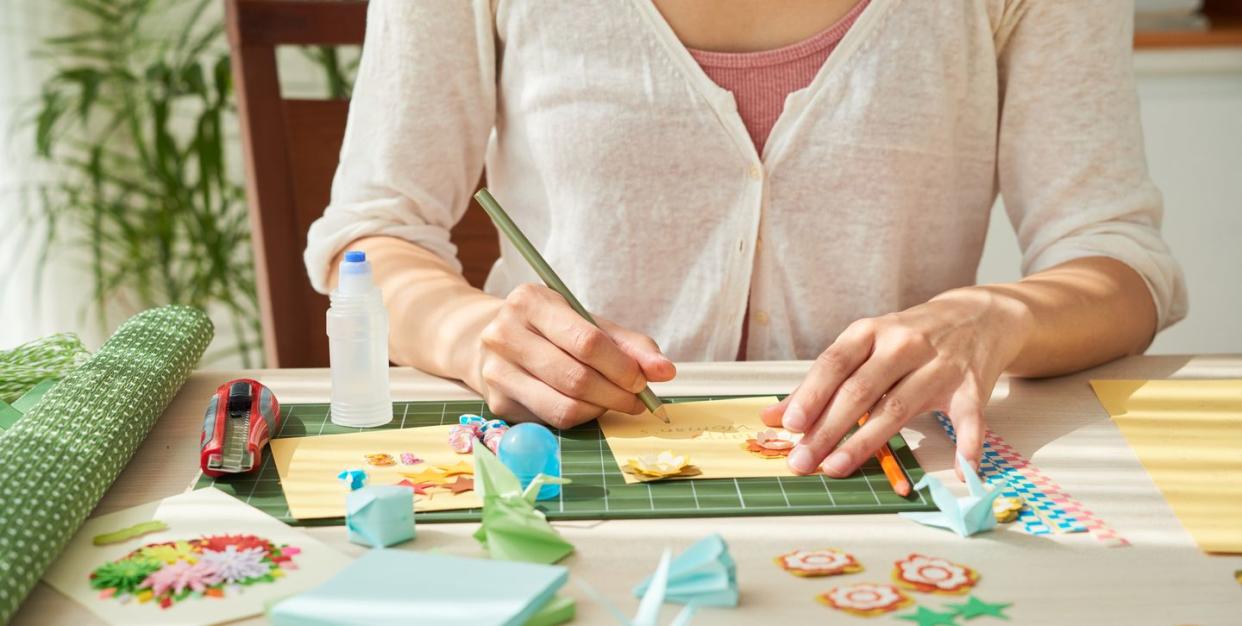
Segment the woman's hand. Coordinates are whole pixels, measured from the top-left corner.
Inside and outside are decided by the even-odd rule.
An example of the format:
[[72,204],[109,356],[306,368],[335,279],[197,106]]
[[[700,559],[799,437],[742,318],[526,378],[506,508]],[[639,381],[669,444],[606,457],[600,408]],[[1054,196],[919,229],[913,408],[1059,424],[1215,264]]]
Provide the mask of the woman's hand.
[[480,376],[483,388],[479,390],[493,413],[520,421],[537,419],[558,428],[567,428],[590,420],[610,409],[636,415],[646,409],[634,395],[652,381],[669,381],[675,376],[675,367],[651,338],[596,317],[600,329],[580,317],[557,292],[543,286],[523,283],[508,295],[495,318],[483,329],[480,339]]
[[[999,376],[1020,353],[1031,326],[1029,310],[1018,300],[983,286],[953,290],[904,312],[860,320],[850,325],[817,359],[806,378],[788,398],[764,411],[763,418],[766,424],[806,434],[788,457],[789,466],[797,473],[813,473],[818,466],[831,477],[847,477],[914,416],[933,409],[947,412],[956,427],[958,453],[977,467],[985,428],[982,411]],[[867,411],[871,418],[842,444],[841,439]]]

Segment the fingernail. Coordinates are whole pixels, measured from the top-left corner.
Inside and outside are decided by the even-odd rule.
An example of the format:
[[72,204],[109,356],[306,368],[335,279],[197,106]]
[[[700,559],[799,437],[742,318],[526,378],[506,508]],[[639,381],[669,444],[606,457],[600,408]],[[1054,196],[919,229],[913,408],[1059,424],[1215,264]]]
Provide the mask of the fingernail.
[[821,467],[826,474],[835,477],[843,477],[847,476],[851,473],[852,465],[849,454],[843,451],[833,451],[823,463]]
[[790,468],[796,472],[805,474],[814,470],[815,464],[812,451],[808,447],[799,445],[793,449],[788,458],[788,464]]
[[791,403],[786,409],[782,419],[782,424],[785,429],[795,432],[803,432],[807,425],[807,418],[805,413],[799,405]]

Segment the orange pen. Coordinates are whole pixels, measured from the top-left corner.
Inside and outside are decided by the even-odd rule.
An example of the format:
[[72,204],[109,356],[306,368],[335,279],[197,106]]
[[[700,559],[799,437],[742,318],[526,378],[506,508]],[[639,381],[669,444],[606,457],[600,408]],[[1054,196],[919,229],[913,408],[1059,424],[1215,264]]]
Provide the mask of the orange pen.
[[[911,484],[886,441],[877,451],[875,455],[881,466],[884,473],[894,492],[903,497],[908,496],[911,492]],[[869,414],[864,414],[858,421],[860,427],[869,419]]]

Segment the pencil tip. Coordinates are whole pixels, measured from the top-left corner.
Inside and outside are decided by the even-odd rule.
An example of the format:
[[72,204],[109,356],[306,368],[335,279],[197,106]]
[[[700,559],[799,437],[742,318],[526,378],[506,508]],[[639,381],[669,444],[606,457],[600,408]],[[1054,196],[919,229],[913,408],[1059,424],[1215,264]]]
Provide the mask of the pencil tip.
[[652,413],[666,424],[672,423],[663,405],[661,405],[655,409]]

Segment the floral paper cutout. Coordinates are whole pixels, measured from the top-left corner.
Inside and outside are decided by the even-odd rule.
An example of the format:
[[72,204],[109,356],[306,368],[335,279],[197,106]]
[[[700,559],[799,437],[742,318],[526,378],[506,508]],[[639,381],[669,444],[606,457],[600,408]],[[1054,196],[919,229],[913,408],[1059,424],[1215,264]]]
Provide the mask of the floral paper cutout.
[[828,548],[817,550],[796,550],[778,557],[774,560],[781,568],[796,576],[805,577],[827,576],[860,572],[863,568],[852,555],[835,549]]
[[899,585],[917,591],[928,593],[953,594],[964,594],[978,582],[980,575],[974,569],[936,557],[930,557],[918,554],[912,554],[907,557],[894,563],[893,578]]
[[373,454],[366,454],[365,457],[369,465],[384,467],[396,465],[397,462],[392,455],[385,453],[377,453]]
[[282,577],[285,569],[297,569],[292,560],[301,550],[293,546],[276,545],[264,538],[253,535],[211,535],[193,539],[149,544],[136,549],[120,559],[102,564],[89,575],[90,587],[100,590],[100,598],[106,600],[114,599],[123,603],[136,599],[139,603],[154,602],[164,609],[190,598],[224,598],[228,593],[240,593],[240,586],[273,582]]
[[914,604],[914,600],[897,587],[887,584],[857,583],[852,585],[834,588],[816,596],[817,600],[830,607],[859,616],[870,617],[895,611]]
[[1020,512],[1024,505],[1024,500],[1019,497],[1012,497],[1000,496],[995,499],[992,504],[993,513],[997,522],[1006,523],[1016,520]]
[[641,481],[649,481],[675,477],[683,477],[699,475],[702,471],[697,467],[692,465],[688,456],[674,456],[671,452],[666,450],[658,454],[629,459],[622,470],[637,477]]
[[800,437],[786,431],[779,431],[770,429],[758,432],[754,438],[747,439],[741,448],[760,457],[770,459],[787,457],[792,449],[800,439]]

